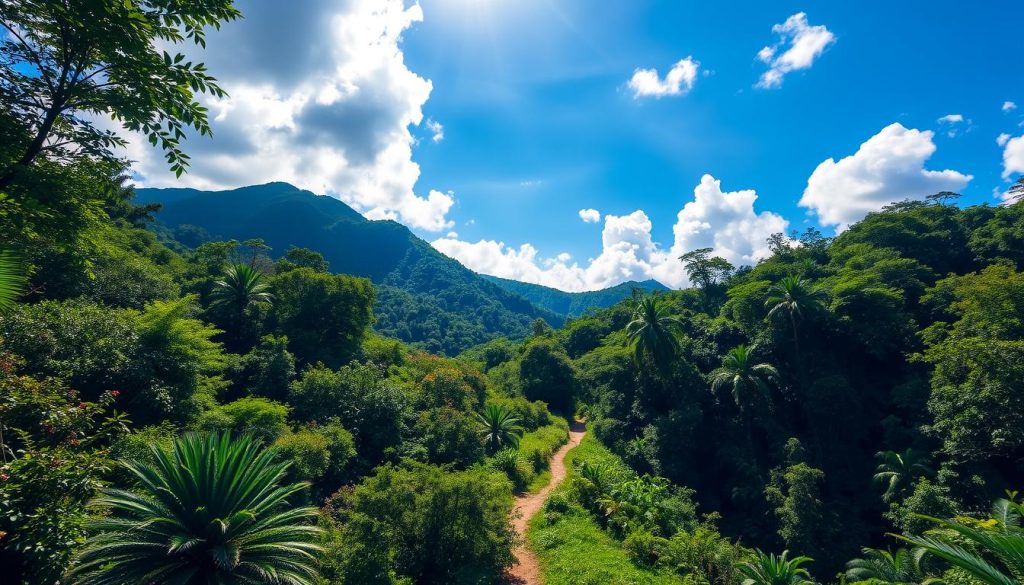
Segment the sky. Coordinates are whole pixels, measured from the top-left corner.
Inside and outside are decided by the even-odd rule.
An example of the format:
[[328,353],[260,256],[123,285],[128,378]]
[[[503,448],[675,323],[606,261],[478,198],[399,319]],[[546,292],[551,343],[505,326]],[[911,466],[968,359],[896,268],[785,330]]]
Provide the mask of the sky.
[[207,50],[191,49],[231,95],[225,99],[202,98],[210,108],[214,138],[191,137],[185,145],[194,162],[189,174],[175,180],[158,153],[136,140],[128,150],[141,185],[222,189],[279,180],[341,199],[372,219],[395,219],[451,257],[478,271],[577,292],[650,277],[677,288],[688,283],[678,255],[707,246],[739,267],[766,257],[768,235],[817,228],[831,236],[886,204],[942,191],[962,192],[961,204],[1000,204],[1007,189],[1024,171],[1024,75],[1021,70],[1023,4],[1018,2],[878,1],[847,2],[611,0],[306,0],[297,2],[239,2],[245,18],[209,35]]

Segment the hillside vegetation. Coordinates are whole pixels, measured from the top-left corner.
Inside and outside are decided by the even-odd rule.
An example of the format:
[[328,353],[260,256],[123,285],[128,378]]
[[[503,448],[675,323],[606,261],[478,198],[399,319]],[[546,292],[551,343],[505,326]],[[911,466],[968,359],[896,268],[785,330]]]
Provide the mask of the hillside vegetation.
[[481,585],[503,583],[518,538],[509,522],[515,492],[537,489],[573,415],[586,417],[591,435],[571,456],[571,477],[547,502],[528,534],[552,583],[683,583],[691,585],[933,585],[1013,585],[1024,581],[1024,504],[1016,490],[1024,480],[1024,205],[958,207],[950,192],[888,206],[830,239],[811,229],[799,237],[771,236],[771,255],[753,267],[733,267],[707,249],[689,251],[680,260],[697,288],[637,295],[564,322],[442,256],[394,222],[368,222],[338,202],[274,184],[212,196],[166,191],[167,217],[198,204],[219,238],[182,224],[152,228],[160,206],[137,200],[126,162],[114,154],[126,136],[94,126],[96,116],[119,119],[164,152],[171,172],[187,172],[186,130],[211,133],[197,94],[225,95],[205,68],[173,50],[182,42],[205,44],[204,30],[241,17],[231,2],[40,2],[0,3],[0,15],[14,34],[0,44],[0,463],[0,574],[5,584]]

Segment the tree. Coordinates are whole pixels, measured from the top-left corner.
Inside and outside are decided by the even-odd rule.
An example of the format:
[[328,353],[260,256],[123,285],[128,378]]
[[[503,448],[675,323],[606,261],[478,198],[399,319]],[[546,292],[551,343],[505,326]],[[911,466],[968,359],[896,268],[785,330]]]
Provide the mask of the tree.
[[1024,505],[1017,501],[1017,492],[1011,492],[1008,499],[998,499],[992,507],[991,518],[979,521],[959,517],[949,520],[921,516],[938,525],[942,529],[919,536],[895,536],[925,550],[931,554],[962,570],[984,585],[1017,585],[1024,579],[1024,530],[1021,525],[1021,518],[1024,514]]
[[723,258],[711,255],[713,248],[702,248],[682,254],[679,258],[688,274],[691,281],[705,291],[725,277],[734,269],[733,265]]
[[886,487],[882,499],[888,502],[902,496],[918,477],[931,475],[933,471],[928,465],[927,456],[909,448],[900,453],[892,451],[885,451],[877,453],[875,457],[880,461],[873,480]]
[[248,264],[240,263],[226,267],[222,279],[215,281],[212,293],[212,301],[211,306],[225,309],[234,321],[237,335],[241,338],[244,325],[248,313],[253,306],[271,303],[274,298],[269,286],[263,279],[263,274]]
[[0,311],[8,311],[20,296],[24,294],[27,282],[21,260],[9,250],[0,250]]
[[275,462],[273,451],[263,450],[247,436],[232,440],[228,434],[202,435],[188,434],[175,441],[172,454],[153,448],[153,464],[123,463],[139,482],[136,492],[108,488],[94,503],[110,512],[92,522],[93,534],[87,541],[71,572],[72,582],[84,585],[101,585],[127,583],[234,583],[311,585],[317,581],[316,565],[320,530],[309,523],[317,514],[316,508],[291,506],[288,499],[307,488],[305,483],[283,484],[288,464]]
[[926,552],[925,549],[917,548],[913,549],[899,548],[893,553],[888,551],[869,548],[861,549],[865,557],[852,560],[847,564],[846,578],[851,582],[867,585],[902,584],[914,585],[925,580],[926,576],[922,566],[922,560]]
[[346,363],[357,354],[373,317],[374,287],[368,279],[349,276],[319,273],[309,268],[299,268],[274,277],[275,305],[272,315],[281,331],[289,338],[289,348],[295,355],[298,363],[305,365],[320,361],[334,368]]
[[759,550],[755,550],[753,559],[740,565],[739,571],[745,578],[742,585],[813,585],[808,571],[801,566],[812,561],[811,558],[803,556],[787,559],[788,551],[783,551],[782,555],[766,554]]
[[770,404],[771,398],[768,386],[768,382],[778,377],[778,372],[774,367],[766,363],[753,363],[753,349],[742,344],[728,351],[723,358],[721,367],[712,372],[711,377],[713,393],[725,388],[729,388],[733,399],[738,407],[745,409],[752,404],[757,395],[763,396]]
[[640,363],[645,356],[650,357],[657,367],[664,369],[679,350],[679,342],[675,333],[681,325],[679,319],[668,314],[664,306],[653,296],[644,296],[636,302],[631,321],[626,325],[627,339],[633,348],[635,360]]
[[792,275],[786,277],[771,287],[768,297],[765,302],[765,307],[770,309],[766,317],[770,319],[780,315],[785,315],[790,323],[792,330],[795,354],[795,359],[799,359],[800,352],[798,343],[797,320],[803,317],[804,313],[821,307],[825,296],[824,292],[810,287],[808,282],[799,276]]
[[544,401],[552,411],[569,414],[573,411],[575,400],[579,387],[579,378],[576,368],[560,344],[549,338],[534,338],[527,344],[518,365],[518,371],[523,393],[527,399]]
[[28,133],[28,140],[14,163],[0,170],[0,190],[12,184],[20,170],[30,167],[40,155],[67,157],[82,154],[113,160],[112,149],[127,144],[124,138],[113,131],[100,129],[92,120],[110,116],[127,130],[143,133],[151,144],[161,146],[172,171],[180,176],[190,162],[179,145],[189,127],[202,135],[211,135],[206,108],[197,101],[196,93],[209,93],[220,98],[227,96],[201,62],[197,64],[181,53],[171,55],[161,48],[189,41],[205,47],[205,27],[216,27],[241,15],[230,0],[178,3],[153,0],[70,2],[55,0],[0,1],[0,24],[8,32],[0,47],[0,103]]
[[477,414],[480,434],[483,436],[487,450],[492,454],[506,446],[517,447],[524,429],[519,425],[519,418],[510,410],[498,405],[487,405],[483,411]]

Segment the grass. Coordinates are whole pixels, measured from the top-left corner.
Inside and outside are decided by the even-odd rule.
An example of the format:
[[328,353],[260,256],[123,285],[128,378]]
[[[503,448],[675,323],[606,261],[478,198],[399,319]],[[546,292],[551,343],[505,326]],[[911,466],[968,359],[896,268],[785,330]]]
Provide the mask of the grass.
[[[681,577],[667,570],[653,570],[636,566],[618,541],[605,532],[586,511],[575,506],[550,524],[542,511],[530,521],[526,538],[538,556],[547,585],[677,585],[683,582]],[[574,461],[603,461],[626,470],[625,464],[589,434],[579,446],[570,451],[566,458],[568,470],[567,479],[554,492],[565,493],[575,472]]]
[[535,493],[544,487],[549,481],[551,476],[548,468],[550,459],[557,450],[568,441],[568,422],[563,418],[552,415],[552,423],[524,434],[519,443],[520,457],[533,472],[527,484],[527,492]]

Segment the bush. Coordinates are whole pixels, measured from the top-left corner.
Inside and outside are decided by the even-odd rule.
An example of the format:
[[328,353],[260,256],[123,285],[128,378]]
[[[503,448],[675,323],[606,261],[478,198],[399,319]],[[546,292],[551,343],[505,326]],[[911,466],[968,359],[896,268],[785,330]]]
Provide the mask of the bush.
[[523,461],[518,450],[510,448],[506,448],[494,454],[490,459],[489,464],[494,469],[503,472],[513,484],[513,489],[517,492],[522,492],[527,488],[534,477],[534,472],[527,463]]
[[227,404],[218,406],[204,413],[200,418],[196,425],[200,430],[213,432],[228,431],[236,435],[249,434],[265,444],[270,444],[288,430],[287,417],[289,409],[286,405],[263,398],[253,397],[246,397]]
[[336,566],[343,583],[393,583],[398,579],[407,578],[417,583],[493,583],[513,561],[512,548],[514,536],[507,521],[512,506],[511,483],[500,473],[480,467],[466,471],[455,472],[427,464],[413,463],[400,467],[389,464],[381,467],[352,492],[341,497],[337,507],[330,511],[332,518],[343,523],[330,550],[335,551],[324,563]]
[[417,429],[421,434],[427,461],[439,465],[452,464],[459,468],[465,468],[484,459],[484,445],[478,431],[478,423],[472,415],[452,408],[434,408],[420,414],[417,424]]
[[639,565],[650,567],[656,566],[665,554],[668,547],[668,541],[663,538],[656,536],[645,530],[635,530],[627,535],[623,542],[623,546],[632,561]]

